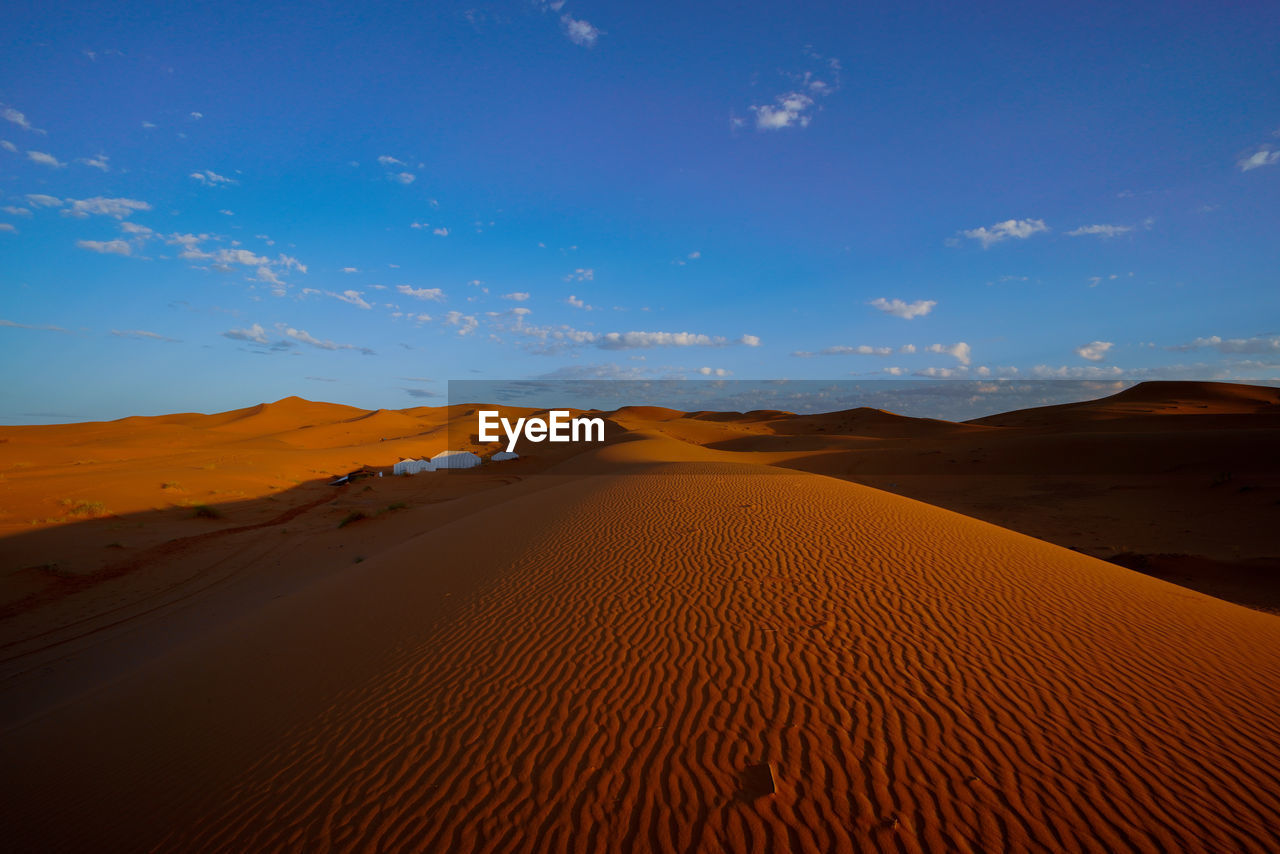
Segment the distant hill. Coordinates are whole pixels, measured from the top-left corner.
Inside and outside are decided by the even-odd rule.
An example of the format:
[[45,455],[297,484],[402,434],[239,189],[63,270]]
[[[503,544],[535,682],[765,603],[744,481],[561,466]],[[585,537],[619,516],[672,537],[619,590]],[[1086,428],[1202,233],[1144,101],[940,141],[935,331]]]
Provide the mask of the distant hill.
[[1018,410],[971,420],[968,424],[999,427],[1063,426],[1069,423],[1084,423],[1092,421],[1105,421],[1155,415],[1237,415],[1280,414],[1280,389],[1274,387],[1218,382],[1166,381],[1146,381],[1115,394],[1095,400]]

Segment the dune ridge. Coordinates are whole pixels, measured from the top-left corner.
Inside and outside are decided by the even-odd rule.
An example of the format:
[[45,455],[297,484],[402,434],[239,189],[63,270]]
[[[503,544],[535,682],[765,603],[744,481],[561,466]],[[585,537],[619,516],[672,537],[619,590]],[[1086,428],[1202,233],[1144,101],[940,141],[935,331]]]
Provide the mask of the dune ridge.
[[[405,652],[393,673],[337,702],[312,729],[302,728],[227,798],[234,806],[166,843],[228,851],[330,845],[340,849],[505,850],[762,850],[794,843],[800,850],[853,851],[869,846],[913,850],[1267,850],[1277,844],[1280,645],[1278,622],[921,504],[814,476],[687,472],[681,463],[667,472],[592,483],[559,524],[544,532],[470,613],[422,648]],[[760,758],[777,763],[781,794],[752,802],[736,795],[743,769]]]
[[[308,713],[226,788],[212,791],[156,850],[472,850],[477,851],[730,850],[1216,850],[1267,851],[1277,844],[1280,780],[1273,747],[1280,734],[1280,624],[1270,618],[923,504],[824,477],[754,469],[705,452],[652,473],[584,478],[505,504],[514,551],[473,570],[490,579],[459,612],[386,658],[371,676]],[[656,435],[599,452],[601,469],[691,453]],[[432,533],[443,556],[455,555],[497,520],[476,513]],[[780,791],[762,799],[743,793],[742,771],[761,759],[775,763]],[[305,650],[307,632],[342,630],[295,619],[270,634]],[[364,594],[366,598],[432,595],[425,584]],[[421,553],[406,548],[384,558],[405,574]]]
[[[47,693],[0,729],[0,821],[23,846],[42,850],[269,851],[465,850],[470,851],[1276,851],[1280,840],[1280,620],[900,495],[716,447],[741,422],[635,411],[612,416],[627,432],[501,485],[478,479],[384,479],[368,496],[346,490],[291,517],[289,537],[267,525],[213,538],[237,564],[236,596],[206,590],[170,613],[118,624],[77,646],[0,652],[4,703]],[[441,490],[439,499],[338,530],[334,521],[356,502],[386,505],[385,490]],[[777,792],[762,796],[751,769],[769,764]],[[90,664],[94,680],[74,679],[78,659]],[[91,588],[65,604],[92,609]],[[754,431],[782,416],[744,419]],[[135,647],[170,644],[142,659]]]

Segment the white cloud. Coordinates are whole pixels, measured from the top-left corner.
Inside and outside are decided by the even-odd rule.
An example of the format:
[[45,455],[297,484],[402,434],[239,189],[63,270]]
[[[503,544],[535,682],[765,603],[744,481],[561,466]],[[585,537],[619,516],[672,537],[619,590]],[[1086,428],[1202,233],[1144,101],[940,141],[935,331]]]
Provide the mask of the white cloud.
[[57,168],[63,167],[66,165],[50,154],[38,151],[28,150],[27,155],[29,159],[37,163]]
[[713,368],[705,366],[698,369],[698,373],[704,376],[726,377],[732,374],[732,372],[723,368]]
[[294,257],[283,254],[279,254],[276,262],[285,269],[295,269],[303,273],[307,273],[307,266]]
[[77,162],[100,170],[105,172],[109,171],[108,158],[106,155],[101,154],[90,158],[79,158]]
[[1132,226],[1113,225],[1103,224],[1095,224],[1080,227],[1067,232],[1067,236],[1082,236],[1089,235],[1098,236],[1104,238],[1110,238],[1127,233],[1133,230]]
[[1246,338],[1224,338],[1215,335],[1206,337],[1199,337],[1186,344],[1167,347],[1168,350],[1184,352],[1199,349],[1213,349],[1221,353],[1244,354],[1280,353],[1280,335],[1263,335]]
[[178,257],[189,260],[202,260],[211,258],[212,254],[202,250],[199,244],[203,241],[209,239],[209,235],[202,233],[198,235],[194,234],[180,234],[176,233],[169,236],[166,242],[170,245],[177,245],[182,247]]
[[579,268],[564,277],[564,281],[576,281],[581,282],[594,280],[594,269],[590,268]]
[[561,16],[560,21],[566,35],[574,43],[588,48],[594,47],[601,34],[600,30],[585,20],[575,19],[566,14]]
[[408,185],[412,183],[416,180],[416,176],[412,173],[408,172],[400,172],[391,176],[392,180],[396,181],[404,185]]
[[406,165],[404,162],[394,157],[387,155],[382,155],[377,158],[377,162],[381,165],[386,166],[390,166],[397,165],[402,166]]
[[[71,206],[63,214],[79,218],[84,218],[90,215],[103,215],[121,219],[125,218],[137,211],[148,211],[152,209],[151,205],[144,201],[126,198],[94,197],[82,200],[70,199],[64,200]],[[35,204],[41,204],[34,201],[35,197],[27,196],[28,200]]]
[[254,266],[265,266],[272,263],[267,257],[254,254],[249,250],[238,248],[222,248],[214,251],[210,256],[215,266],[228,268],[233,265]]
[[932,344],[925,349],[929,352],[950,355],[963,365],[969,365],[971,361],[971,346],[964,342],[959,342],[953,345]]
[[1114,366],[1107,367],[1097,366],[1077,366],[1073,367],[1063,366],[1055,368],[1045,365],[1037,365],[1031,370],[1032,375],[1038,378],[1069,379],[1101,379],[1119,376],[1123,373],[1121,368]]
[[954,369],[948,368],[928,367],[913,373],[916,376],[943,379],[953,378],[966,375],[967,371],[964,367]]
[[[284,296],[287,292],[288,284],[281,279],[269,266],[264,265],[257,268],[256,275],[256,280],[264,282],[273,285],[272,293],[276,296]],[[217,268],[226,271],[231,268],[224,266]]]
[[[572,347],[590,345],[607,350],[630,350],[672,347],[722,347],[737,344],[752,347],[760,345],[760,338],[748,334],[732,341],[724,337],[684,332],[652,332],[642,331],[597,333],[592,331],[576,329],[567,325],[549,326],[523,325],[521,317],[515,326],[497,326],[498,329],[519,334],[535,341],[529,348],[533,352],[544,355],[557,353]],[[523,309],[513,309],[517,313]]]
[[157,127],[155,123],[148,121],[141,121],[141,126],[145,129],[153,129]]
[[354,274],[361,272],[357,268],[353,267],[343,267],[341,272],[349,274]]
[[191,172],[190,177],[207,186],[224,185],[232,185],[239,184],[237,180],[224,176],[210,170]]
[[408,285],[399,285],[396,289],[400,293],[423,300],[443,302],[446,296],[441,288],[424,288],[416,289]]
[[365,355],[374,355],[374,351],[368,348],[350,344],[339,344],[327,339],[323,340],[315,337],[306,331],[291,327],[286,324],[278,323],[275,328],[286,338],[328,351],[351,350],[360,352]]
[[143,330],[118,330],[112,329],[110,334],[117,337],[132,338],[157,341],[169,343],[180,343],[178,339]]
[[753,105],[750,109],[756,114],[756,127],[760,130],[777,130],[790,127],[807,127],[811,120],[809,112],[815,104],[814,99],[805,93],[794,91],[778,96],[773,105]]
[[437,236],[448,236],[449,232],[448,227],[440,227],[432,229],[432,233]]
[[5,107],[0,113],[4,119],[28,131],[40,134],[46,134],[44,130],[34,127],[23,113],[11,107]]
[[[177,257],[193,262],[208,262],[208,267],[223,272],[230,272],[238,266],[256,267],[256,280],[273,285],[272,293],[277,296],[283,296],[286,292],[287,284],[278,275],[293,269],[306,274],[307,267],[295,258],[281,253],[274,260],[246,249],[236,247],[207,250],[200,245],[205,241],[223,239],[206,233],[196,234],[173,233],[165,237],[168,244],[182,247]],[[202,264],[194,264],[198,268],[203,268]]]
[[566,300],[566,303],[573,307],[589,311],[594,309],[594,307],[585,303],[585,301],[571,294]]
[[1020,220],[1010,219],[990,226],[971,229],[960,232],[962,236],[980,241],[985,250],[991,245],[1011,238],[1025,239],[1037,233],[1049,231],[1043,220],[1035,219]]
[[636,380],[649,378],[654,371],[635,365],[623,366],[613,363],[604,364],[578,364],[563,366],[545,374],[538,375],[537,379],[564,380]]
[[263,345],[269,344],[269,340],[265,329],[259,324],[255,323],[248,329],[232,329],[222,333],[223,336],[234,340],[240,340]]
[[26,208],[12,205],[5,205],[1,210],[6,213],[15,216],[19,216],[28,217],[32,215],[30,210]]
[[8,140],[0,139],[0,147],[12,153],[16,153],[19,149],[15,144]]
[[449,325],[458,327],[457,335],[462,336],[468,335],[478,327],[478,320],[472,315],[465,315],[458,311],[449,311],[445,318],[445,322]]
[[339,294],[335,295],[337,299],[347,302],[367,310],[373,307],[363,299],[362,292],[348,289]]
[[12,233],[16,233],[17,231],[16,227],[9,223],[0,223],[0,231]]
[[519,302],[527,301],[530,297],[529,292],[513,292],[502,296],[503,299]]
[[1094,341],[1090,343],[1077,348],[1075,351],[1081,358],[1091,361],[1096,362],[1102,361],[1106,356],[1107,352],[1114,346],[1113,342]]
[[849,345],[838,345],[836,346],[828,347],[819,352],[822,355],[867,355],[886,356],[892,354],[893,350],[889,347],[875,347],[867,345],[847,346]]
[[907,303],[900,299],[887,300],[883,298],[878,298],[867,303],[879,310],[897,317],[908,320],[929,314],[938,302],[931,300],[918,300],[911,303]]
[[[1121,278],[1120,274],[1115,273],[1105,276],[1093,276],[1089,278],[1089,287],[1094,288],[1104,281],[1113,281]],[[1130,272],[1126,275],[1130,278],[1134,276],[1134,272]]]
[[899,352],[903,354],[913,354],[917,352],[916,346],[912,344],[907,344],[900,347]]
[[63,200],[52,196],[41,194],[27,194],[25,197],[30,204],[36,207],[59,207],[64,204]]
[[1240,171],[1245,172],[1261,167],[1280,163],[1280,150],[1273,150],[1265,146],[1253,154],[1242,158],[1237,163]]
[[371,304],[364,300],[362,292],[349,289],[339,293],[328,291],[317,291],[309,288],[303,290],[303,293],[320,293],[333,298],[356,306],[362,309],[368,310],[372,308]]
[[[789,128],[803,128],[808,127],[815,112],[820,108],[817,101],[839,91],[841,65],[838,59],[822,56],[806,46],[803,52],[812,67],[802,73],[783,73],[791,83],[787,90],[768,103],[751,105],[749,109],[755,116],[755,126],[758,131],[773,131]],[[746,126],[746,120],[735,116],[731,121],[732,127],[738,128]]]
[[610,350],[645,349],[657,347],[724,346],[731,342],[724,338],[686,332],[656,332],[635,331],[622,333],[616,332],[606,333],[597,337],[594,342],[599,348]]
[[197,111],[193,111],[189,113],[189,118],[193,120],[197,121],[203,118],[203,114]]
[[116,254],[124,256],[132,255],[132,246],[124,240],[116,239],[108,241],[77,240],[76,245],[80,248],[104,254]]
[[149,237],[154,234],[153,230],[146,226],[128,221],[120,222],[120,228],[123,232],[136,235],[143,237]]
[[0,327],[23,329],[38,331],[49,331],[70,334],[68,329],[52,325],[42,324],[29,324],[19,323],[3,319],[0,319]]

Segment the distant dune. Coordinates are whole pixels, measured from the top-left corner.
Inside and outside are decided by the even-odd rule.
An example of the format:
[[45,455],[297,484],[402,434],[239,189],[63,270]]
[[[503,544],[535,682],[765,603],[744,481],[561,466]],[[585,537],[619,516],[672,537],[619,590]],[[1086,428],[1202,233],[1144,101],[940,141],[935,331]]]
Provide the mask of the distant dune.
[[1140,383],[1113,395],[1096,400],[1023,410],[976,419],[968,423],[995,426],[1022,426],[1035,425],[1060,426],[1067,422],[1109,421],[1153,415],[1261,415],[1280,416],[1280,388],[1212,382],[1161,381]]
[[1158,573],[1159,555],[1181,556],[1179,572],[1208,576],[1249,565],[1230,598],[1267,608],[1280,470],[1274,451],[1280,413],[1274,388],[1148,383],[1106,399],[951,424],[861,408],[811,417],[776,411],[695,414],[638,405],[610,412],[605,446],[542,446],[518,460],[462,472],[325,485],[334,474],[445,450],[449,430],[474,420],[475,405],[374,412],[292,398],[219,415],[189,414],[91,424],[0,428],[0,764],[0,823],[13,850],[306,851],[1277,851],[1280,841],[1280,619],[1094,557],[1112,557]]

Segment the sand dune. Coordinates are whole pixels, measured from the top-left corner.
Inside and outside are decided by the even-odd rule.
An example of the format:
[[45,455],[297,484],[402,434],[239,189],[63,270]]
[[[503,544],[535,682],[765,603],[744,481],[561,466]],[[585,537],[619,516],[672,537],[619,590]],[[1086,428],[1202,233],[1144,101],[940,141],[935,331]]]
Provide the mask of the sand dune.
[[[775,434],[781,414],[719,418],[632,410],[610,414],[620,433],[610,445],[442,478],[383,478],[304,506],[308,488],[297,486],[288,523],[236,524],[157,550],[135,571],[0,620],[0,821],[21,850],[910,851],[1276,851],[1280,833],[1280,620],[965,516],[795,465],[832,466],[831,449],[809,453],[724,451],[703,444]],[[351,413],[290,403],[313,429],[394,422],[437,432],[455,412]],[[292,431],[270,407],[208,428],[262,419],[260,454]],[[959,426],[961,446],[1013,428]],[[770,766],[775,793],[762,792],[760,766]],[[341,528],[337,522],[361,507],[369,518]],[[171,419],[156,430],[191,429]]]
[[1140,383],[1110,396],[1095,400],[1015,411],[973,420],[968,423],[992,426],[1030,426],[1037,425],[1058,426],[1065,422],[1114,421],[1135,416],[1164,415],[1269,415],[1280,419],[1280,389],[1233,383],[1162,381]]

